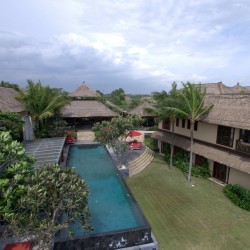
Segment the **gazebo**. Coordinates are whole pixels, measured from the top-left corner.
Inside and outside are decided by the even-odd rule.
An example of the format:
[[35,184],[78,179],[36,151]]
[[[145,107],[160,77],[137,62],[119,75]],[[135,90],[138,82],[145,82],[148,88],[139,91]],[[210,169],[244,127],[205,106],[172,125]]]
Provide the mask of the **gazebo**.
[[144,126],[150,127],[155,125],[155,115],[151,113],[147,112],[147,109],[154,109],[154,106],[148,103],[149,102],[145,102],[137,106],[128,112],[128,114],[136,114],[140,116],[140,117],[144,119]]

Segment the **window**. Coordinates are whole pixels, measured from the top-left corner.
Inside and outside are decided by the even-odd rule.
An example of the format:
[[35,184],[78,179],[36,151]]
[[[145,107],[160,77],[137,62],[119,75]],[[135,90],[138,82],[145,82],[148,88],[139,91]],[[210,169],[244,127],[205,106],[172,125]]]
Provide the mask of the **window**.
[[217,134],[217,144],[219,144],[230,147],[233,147],[234,132],[234,128],[225,126],[218,125]]
[[246,130],[242,129],[241,128],[240,133],[239,139],[247,143],[250,143],[250,130]]
[[213,171],[213,177],[225,183],[227,182],[227,177],[228,167],[225,165],[221,164],[217,162],[214,162]]
[[185,128],[185,119],[182,119],[182,128]]
[[164,122],[163,120],[162,127],[163,129],[170,130],[170,120],[165,120]]
[[161,145],[161,153],[166,153],[170,152],[170,145],[168,143],[164,142],[162,142]]
[[179,127],[179,118],[176,118],[176,127]]
[[[194,131],[197,131],[198,127],[198,121],[195,121],[194,126]],[[190,129],[191,125],[191,121],[189,119],[187,122],[187,129]]]
[[194,131],[197,131],[198,129],[198,121],[195,121],[194,126]]

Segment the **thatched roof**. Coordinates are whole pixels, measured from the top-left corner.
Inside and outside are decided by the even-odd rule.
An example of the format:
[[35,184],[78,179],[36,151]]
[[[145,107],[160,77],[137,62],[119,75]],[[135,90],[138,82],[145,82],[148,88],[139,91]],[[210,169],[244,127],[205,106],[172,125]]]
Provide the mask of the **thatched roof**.
[[125,111],[113,103],[109,101],[106,101],[106,105],[110,107],[114,108],[114,110],[116,110],[118,112],[123,112]]
[[95,98],[100,97],[100,95],[89,87],[84,81],[80,86],[81,87],[79,87],[71,93],[69,95],[70,97],[77,98]]
[[0,111],[5,112],[21,112],[25,111],[25,109],[23,105],[18,101],[15,98],[15,97],[18,93],[19,92],[12,88],[0,87]]
[[63,117],[66,118],[77,118],[82,117],[80,118],[100,117],[114,117],[118,115],[118,114],[114,112],[99,101],[95,100],[72,100],[70,105],[66,105],[61,111]]
[[200,85],[206,87],[206,94],[212,95],[211,94],[217,95],[234,94],[250,94],[250,87],[244,87],[239,84],[235,85],[236,86],[230,87],[225,85],[221,82],[217,82],[219,83],[212,83],[202,84]]
[[209,104],[215,104],[207,116],[203,120],[206,122],[214,124],[221,125],[238,128],[245,129],[250,129],[250,95],[235,94],[227,95],[206,95],[205,105]]
[[154,115],[146,111],[147,108],[152,109],[154,109],[154,107],[150,104],[148,102],[144,102],[128,112],[128,114],[137,114],[141,116],[142,117],[154,117]]
[[[230,152],[225,151],[221,149],[211,147],[194,141],[193,148],[193,152],[206,158],[220,163],[228,166],[232,168],[237,169],[243,172],[250,174],[250,158],[241,156],[239,156]],[[174,144],[176,146],[184,149],[188,151],[190,151],[190,139],[184,138],[175,134],[174,136],[170,133],[165,132],[161,131],[157,131],[153,133],[152,137],[156,139],[160,139],[160,140],[170,144]]]

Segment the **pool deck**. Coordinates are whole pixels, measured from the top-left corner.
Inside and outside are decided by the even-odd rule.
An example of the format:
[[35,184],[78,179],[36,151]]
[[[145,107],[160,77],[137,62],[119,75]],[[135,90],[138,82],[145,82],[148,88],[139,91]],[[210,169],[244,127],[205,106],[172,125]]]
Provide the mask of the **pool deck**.
[[[76,144],[84,144],[93,143],[95,137],[93,132],[92,132],[90,127],[81,127],[83,128],[78,128],[77,135],[78,140],[77,138]],[[144,148],[140,150],[130,150],[124,153],[122,158],[123,162],[123,165],[127,165],[128,163],[128,162],[132,161],[138,157],[144,152]],[[110,154],[114,162],[117,164],[117,161],[115,153],[111,151],[109,151]],[[68,147],[68,145],[67,144],[65,148],[64,146],[64,150],[66,149],[67,151],[66,147]],[[64,154],[66,158],[66,156],[68,154]]]

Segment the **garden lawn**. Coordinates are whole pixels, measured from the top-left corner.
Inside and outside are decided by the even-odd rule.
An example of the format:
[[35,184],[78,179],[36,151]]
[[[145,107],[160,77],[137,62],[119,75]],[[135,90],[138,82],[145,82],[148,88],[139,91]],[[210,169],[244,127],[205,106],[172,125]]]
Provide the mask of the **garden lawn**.
[[195,186],[188,185],[185,175],[178,169],[169,170],[167,165],[160,156],[157,155],[152,163],[142,173],[128,179],[127,183],[144,213],[150,224],[153,232],[158,242],[160,250],[165,250],[172,249],[176,250],[181,249],[199,249],[203,250],[207,249],[244,250],[250,249],[250,212],[244,210],[236,206],[224,196],[221,186],[208,180],[192,178],[192,182]]

